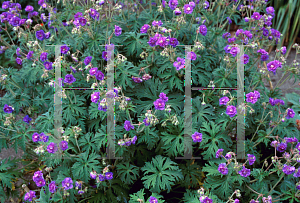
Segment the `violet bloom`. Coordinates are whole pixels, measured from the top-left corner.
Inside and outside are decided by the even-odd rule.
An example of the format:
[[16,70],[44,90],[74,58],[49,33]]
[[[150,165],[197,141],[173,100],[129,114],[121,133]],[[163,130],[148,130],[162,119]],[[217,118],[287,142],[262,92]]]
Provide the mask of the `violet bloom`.
[[15,26],[19,26],[21,19],[18,17],[15,16],[11,18],[9,22],[12,26],[17,27]]
[[62,45],[64,46],[61,46],[61,53],[63,54],[67,54],[70,48],[66,45]]
[[254,104],[257,102],[257,97],[255,93],[251,92],[247,94],[246,95],[246,101],[251,103]]
[[156,110],[164,110],[165,108],[165,104],[164,100],[163,100],[160,98],[153,102],[154,105]]
[[94,9],[90,8],[89,13],[89,14],[95,21],[96,17],[98,21],[99,20],[100,14]]
[[193,52],[192,51],[188,53],[188,58],[190,58],[192,60],[196,60],[197,59],[197,55]]
[[274,12],[275,12],[274,8],[270,6],[271,7],[267,7],[266,10],[267,14],[274,16],[275,15]]
[[19,46],[16,50],[17,57],[18,56],[20,56],[20,50]]
[[150,45],[148,46],[154,47],[155,46],[158,39],[158,37],[150,37],[148,42],[146,42]]
[[276,151],[283,152],[286,150],[287,146],[287,144],[283,142],[283,143],[278,144],[276,149],[278,150]]
[[45,182],[44,178],[40,178],[35,181],[35,182],[37,186],[37,187],[41,187],[45,186],[46,182]]
[[226,167],[226,163],[220,163],[218,169],[218,171],[224,175],[227,175],[228,173],[228,168]]
[[221,154],[222,156],[222,152],[225,150],[223,149],[218,149],[216,153],[216,158],[219,158]]
[[43,175],[42,171],[36,171],[33,176],[33,181],[35,182],[41,178],[43,179]]
[[45,35],[44,30],[38,30],[40,31],[36,31],[36,38],[39,40],[43,41],[45,39]]
[[64,83],[71,84],[76,81],[76,79],[73,75],[69,74],[68,74],[65,76]]
[[208,197],[205,197],[202,202],[203,203],[213,203],[213,200]]
[[283,55],[286,54],[286,46],[285,46],[281,48],[281,52]]
[[33,132],[32,138],[33,142],[37,142],[42,140],[40,140],[40,135],[36,132],[34,134]]
[[174,11],[174,15],[177,16],[181,15],[182,13],[177,7]]
[[226,113],[228,115],[231,117],[234,117],[236,115],[237,111],[235,106],[229,105],[231,106],[227,106]]
[[175,38],[169,38],[169,45],[170,45],[175,48],[179,43],[177,39]]
[[203,4],[204,9],[208,9],[210,4],[209,3],[208,1],[205,1]]
[[124,127],[126,131],[131,131],[129,130],[134,129],[134,127],[135,126],[131,125],[130,121],[126,120],[124,123]]
[[91,62],[92,58],[92,56],[87,56],[84,61],[84,63],[86,66]]
[[201,142],[202,140],[202,133],[196,132],[193,134],[192,133],[192,138],[194,142]]
[[189,14],[191,14],[193,11],[193,9],[191,5],[187,4],[185,4],[184,7],[184,13]]
[[54,153],[53,154],[57,151],[57,148],[56,143],[51,142],[47,147],[47,151],[50,153]]
[[96,179],[97,175],[98,174],[94,171],[90,172],[90,175],[91,179]]
[[249,22],[250,18],[249,20],[249,17],[246,17],[244,18],[245,22]]
[[122,32],[122,28],[116,25],[115,24],[115,28],[114,32],[116,36],[120,36]]
[[109,52],[106,51],[103,51],[102,53],[102,57],[105,61],[109,61],[107,60],[111,59],[111,52],[107,51]]
[[132,76],[133,81],[136,83],[141,83],[143,81],[140,77],[136,77]]
[[164,47],[168,45],[168,42],[165,40],[168,38],[164,37],[160,37],[159,39],[158,37],[158,41],[157,39],[156,45],[158,45],[162,47]]
[[233,38],[228,38],[228,43],[234,43],[236,39],[235,37],[231,37]]
[[284,101],[279,99],[275,99],[274,103],[280,105],[280,104],[283,105],[286,103]]
[[230,50],[233,48],[229,45],[227,45],[224,47],[225,53],[230,53]]
[[55,193],[57,188],[56,183],[55,185],[55,181],[53,181],[47,186],[49,187],[49,191],[52,193]]
[[2,4],[2,9],[6,9],[10,8],[10,3],[11,5],[10,1],[4,1]]
[[32,60],[31,59],[33,56],[34,51],[33,53],[33,51],[29,51],[26,57],[28,60]]
[[100,70],[96,72],[95,76],[97,80],[103,80],[104,79],[104,75]]
[[225,96],[225,97],[220,98],[219,100],[219,104],[220,106],[223,105],[227,105],[227,103],[229,100],[229,98]]
[[146,117],[143,121],[145,125],[145,126],[149,126],[150,124],[150,119]]
[[293,176],[296,177],[300,177],[300,166],[299,168],[295,170],[295,172]]
[[223,39],[227,39],[232,35],[228,32],[226,32],[222,35]]
[[111,172],[106,172],[105,174],[105,178],[106,180],[110,180],[113,179],[113,173]]
[[237,54],[238,52],[239,54],[240,50],[238,47],[232,47],[230,50],[230,55],[231,53],[234,58]]
[[295,167],[293,166],[291,166],[284,164],[284,166],[282,170],[286,175],[292,174],[295,170]]
[[132,140],[131,139],[131,144],[135,144],[136,140],[137,140],[137,136],[134,136]]
[[165,102],[169,101],[168,100],[168,98],[165,93],[161,92],[159,96],[159,98],[160,98]]
[[177,62],[176,60],[173,64],[174,67],[176,67],[176,70],[179,70],[185,67],[185,59],[183,58],[177,57]]
[[150,196],[149,202],[152,203],[158,203],[158,202],[157,198],[156,198],[152,196]]
[[244,54],[244,64],[250,63],[249,62],[249,56],[246,54]]
[[202,26],[199,26],[198,32],[202,34],[204,36],[206,36],[207,32],[207,27],[204,25],[200,25]]
[[245,177],[249,176],[251,172],[250,173],[250,169],[245,168],[245,166],[243,166],[243,169],[239,171],[239,174],[244,177]]
[[30,12],[34,10],[33,6],[29,5],[27,5],[25,9],[26,12]]
[[41,52],[40,59],[41,61],[45,62],[47,59],[48,53],[47,52],[43,52],[42,54]]
[[97,73],[98,69],[97,67],[93,67],[95,68],[91,68],[89,71],[90,75],[93,76]]
[[40,140],[46,143],[47,141],[48,143],[49,136],[47,136],[42,132],[40,135]]
[[24,197],[24,200],[26,201],[29,200],[27,201],[32,201],[34,197],[35,198],[36,197],[35,193],[37,192],[34,191],[30,191],[26,193]]
[[78,17],[78,20],[81,26],[85,26],[87,22],[87,21],[84,17],[80,17],[79,19]]
[[5,113],[11,113],[15,110],[14,109],[13,107],[6,104],[5,103],[3,110]]
[[269,59],[269,55],[265,54],[263,55],[261,55],[261,61],[267,61]]
[[147,32],[150,27],[150,25],[149,24],[145,24],[141,27],[140,32],[141,33],[147,33]]
[[275,73],[274,74],[275,76],[276,72],[277,67],[278,69],[278,64],[274,61],[272,61],[268,63],[267,66],[268,71]]
[[250,17],[253,18],[255,20],[260,20],[261,16],[262,17],[258,12],[254,12],[252,16]]
[[294,113],[293,109],[289,108],[287,110],[287,114],[286,118],[289,119],[294,117],[295,115],[295,111]]
[[23,119],[23,121],[29,124],[29,123],[32,119],[28,116],[30,115],[26,115]]
[[18,57],[16,59],[17,64],[22,65],[22,59]]
[[257,98],[260,98],[260,93],[259,92],[255,90],[254,93]]
[[62,186],[64,187],[64,190],[68,190],[73,188],[73,182],[71,178],[70,177],[66,177],[62,182]]
[[227,16],[228,23],[231,24],[232,24],[232,20],[228,17]]
[[52,64],[52,62],[44,62],[44,64],[43,64],[46,70],[52,70],[53,69]]
[[93,103],[97,103],[100,98],[100,92],[96,92],[91,95],[91,100]]
[[171,10],[174,10],[177,6],[178,4],[178,0],[170,0],[169,2],[169,6]]
[[249,165],[253,165],[256,160],[256,157],[255,156],[251,154],[247,154],[249,163]]
[[98,174],[100,175],[98,176],[100,181],[104,181],[105,179],[105,178],[102,174]]
[[68,142],[66,141],[61,141],[59,145],[61,150],[63,150],[63,151],[68,149]]

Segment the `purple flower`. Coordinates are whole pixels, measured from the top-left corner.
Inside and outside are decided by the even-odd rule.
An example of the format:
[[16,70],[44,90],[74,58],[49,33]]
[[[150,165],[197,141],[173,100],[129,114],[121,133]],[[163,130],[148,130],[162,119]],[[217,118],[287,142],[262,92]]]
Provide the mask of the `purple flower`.
[[5,113],[11,113],[15,110],[14,109],[13,107],[6,104],[5,103],[3,110]]
[[98,174],[94,171],[90,172],[90,175],[91,179],[96,179],[97,175]]
[[209,3],[208,1],[205,1],[203,4],[204,9],[208,9],[210,4]]
[[165,108],[165,103],[163,99],[160,98],[153,102],[154,105],[156,110],[164,110]]
[[249,22],[250,18],[249,20],[249,17],[246,17],[244,18],[245,22]]
[[239,54],[240,50],[238,47],[232,47],[230,50],[230,55],[231,53],[234,58],[237,54],[238,52]]
[[126,120],[124,123],[124,127],[126,131],[131,131],[129,130],[134,129],[134,127],[135,126],[131,125],[130,121]]
[[154,21],[152,22],[152,26],[155,26],[153,27],[158,26],[162,26],[163,24],[161,20],[159,21]]
[[174,10],[177,6],[178,4],[178,0],[170,0],[169,2],[169,6],[171,10]]
[[61,46],[61,53],[63,54],[67,54],[70,48],[66,45],[62,45],[64,46]]
[[202,203],[213,203],[213,200],[207,197],[204,198]]
[[177,7],[174,11],[175,16],[178,16],[182,14],[182,13]]
[[257,101],[257,95],[255,93],[251,92],[247,94],[246,95],[246,101],[248,102],[252,102],[250,103],[255,104]]
[[184,7],[184,13],[189,14],[191,14],[193,11],[193,9],[191,5],[187,4],[185,4]]
[[225,156],[225,157],[227,160],[231,158],[232,156],[230,152],[228,152]]
[[159,98],[160,98],[165,102],[169,101],[168,100],[168,98],[165,93],[161,92],[159,96]]
[[236,39],[235,37],[231,38],[228,38],[228,43],[234,43]]
[[61,141],[59,145],[61,150],[63,150],[63,151],[67,149],[68,149],[68,142],[66,141]]
[[134,136],[131,141],[131,144],[135,144],[136,140],[137,140],[137,136]]
[[42,178],[43,180],[43,175],[42,171],[36,171],[33,176],[33,181],[35,182]]
[[24,200],[26,201],[29,200],[27,201],[32,201],[32,199],[36,197],[35,193],[37,192],[34,191],[30,191],[26,193],[24,197]]
[[292,174],[295,170],[295,167],[293,166],[291,166],[284,164],[284,166],[282,170],[286,175]]
[[174,67],[176,67],[176,70],[179,70],[185,67],[185,59],[183,58],[177,57],[177,62],[176,60],[173,64]]
[[286,150],[287,146],[287,144],[283,142],[283,143],[278,144],[277,147],[277,151],[282,152],[284,152]]
[[57,147],[56,143],[51,142],[47,147],[47,151],[50,153],[54,153],[53,154],[57,151]]
[[249,62],[249,56],[246,54],[244,54],[244,64],[250,63]]
[[150,196],[149,202],[152,203],[158,203],[158,202],[157,198],[156,198],[152,196]]
[[275,12],[274,8],[270,6],[271,7],[267,7],[266,10],[267,14],[269,14],[273,16],[274,16],[274,12]]
[[89,15],[95,20],[96,17],[98,21],[99,20],[100,14],[94,9],[90,8],[89,13]]
[[44,62],[44,64],[43,64],[46,70],[52,70],[53,69],[52,64],[52,62]]
[[35,181],[35,182],[37,186],[37,187],[41,187],[45,186],[46,182],[45,182],[44,178],[40,178]]
[[192,138],[195,143],[196,142],[201,142],[202,140],[202,133],[196,132],[192,135]]
[[225,53],[230,53],[230,50],[233,48],[229,45],[227,45],[224,47]]
[[261,16],[258,12],[254,12],[252,16],[250,17],[253,18],[255,20],[260,20]]
[[103,80],[104,79],[104,75],[100,70],[96,72],[95,76],[97,80]]
[[295,170],[295,172],[293,176],[296,177],[300,177],[300,166],[299,168]]
[[273,106],[275,106],[275,100],[273,98],[269,98],[269,103]]
[[20,56],[20,50],[19,46],[16,50],[17,57],[18,56]]
[[91,95],[91,100],[93,103],[97,103],[100,97],[100,92],[96,92]]
[[18,57],[16,59],[17,64],[22,65],[22,59]]
[[164,47],[168,45],[168,42],[165,40],[168,38],[164,37],[159,37],[156,43],[156,45],[158,45],[162,47]]
[[285,46],[281,48],[281,52],[283,55],[286,54],[286,47]]
[[179,43],[177,39],[175,38],[169,38],[169,44],[173,47],[175,48]]
[[42,140],[40,140],[40,135],[36,132],[34,134],[33,132],[32,138],[33,142],[37,142]]
[[243,169],[239,171],[239,174],[244,177],[245,177],[249,176],[251,172],[250,173],[250,169],[246,169],[244,165],[243,168]]
[[149,126],[150,124],[150,119],[146,117],[143,121],[145,125],[145,126]]
[[29,123],[32,119],[28,116],[30,115],[26,115],[23,119],[23,121],[29,124]]
[[2,9],[6,9],[10,8],[10,1],[4,1],[2,4]]
[[49,39],[51,35],[51,34],[52,33],[48,32],[46,33],[45,34],[45,39]]
[[274,103],[277,104],[278,104],[281,105],[279,104],[283,105],[286,103],[284,101],[279,99],[275,99]]
[[192,8],[193,10],[195,7],[195,2],[191,1],[190,3],[189,1],[189,4]]
[[44,30],[38,30],[40,31],[36,31],[36,38],[39,40],[43,41],[45,39],[45,35]]
[[265,54],[263,55],[261,55],[261,61],[267,61],[269,59],[269,55]]
[[87,22],[87,21],[84,17],[80,17],[79,19],[78,17],[78,20],[81,26],[85,26]]
[[98,69],[97,67],[93,67],[95,68],[91,68],[89,71],[90,75],[93,76],[97,73]]
[[113,179],[113,173],[111,172],[106,172],[105,174],[105,178],[106,180],[110,180]]
[[234,117],[236,115],[237,111],[235,106],[229,105],[231,106],[227,106],[226,113],[228,115],[231,117]]
[[227,19],[230,25],[231,23],[232,25],[232,21],[228,16]]
[[257,98],[260,98],[260,93],[259,92],[255,90],[254,93]]
[[251,154],[247,154],[249,163],[249,165],[253,165],[256,159],[256,157],[255,156]]
[[158,37],[150,37],[148,42],[146,42],[150,45],[148,46],[154,47],[155,46],[158,39]]
[[197,59],[197,55],[193,52],[192,51],[187,54],[188,60],[190,58],[192,60],[196,60]]
[[147,31],[150,27],[150,25],[149,24],[145,24],[141,27],[140,32],[141,33],[147,33]]
[[106,61],[108,61],[111,57],[111,52],[103,51],[102,54],[102,58]]
[[122,28],[116,25],[115,26],[115,30],[114,31],[116,36],[117,36],[121,35],[122,31]]
[[102,174],[98,174],[100,175],[98,176],[100,181],[104,181],[105,179],[105,178]]
[[287,114],[286,118],[289,119],[294,117],[295,115],[295,111],[294,113],[293,109],[289,108],[287,110]]
[[225,149],[218,149],[216,153],[216,158],[219,158],[222,153],[224,150]]
[[69,74],[68,73],[65,77],[64,82],[65,83],[71,84],[76,81],[76,79],[73,75]]
[[27,59],[31,60],[32,56],[33,58],[33,54],[34,52],[33,51],[29,51],[26,57],[27,57]]
[[229,100],[229,98],[225,96],[225,97],[220,98],[219,100],[219,104],[220,106],[223,105],[227,105],[227,103]]
[[226,167],[226,163],[220,163],[218,169],[218,171],[224,175],[227,175],[228,173],[228,168]]
[[198,31],[200,33],[204,36],[206,36],[207,32],[207,27],[204,25],[200,25]]
[[21,19],[18,17],[15,16],[11,18],[9,22],[11,25],[17,27],[15,26],[19,26]]
[[84,61],[84,63],[86,66],[91,62],[92,58],[92,56],[87,56]]
[[49,191],[52,193],[55,193],[56,191],[57,185],[56,187],[55,181],[53,181],[47,186],[49,187]]
[[42,52],[44,53],[41,53],[40,58],[41,62],[42,60],[43,62],[47,60],[47,57],[48,53],[47,52]]
[[42,132],[40,135],[40,141],[47,142],[48,142],[49,136],[47,136]]
[[64,190],[68,190],[73,188],[73,182],[71,178],[70,177],[66,177],[62,182],[62,186],[64,187]]
[[268,63],[267,66],[268,71],[272,71],[274,74],[275,76],[276,72],[277,67],[278,69],[278,64],[274,61],[272,61]]

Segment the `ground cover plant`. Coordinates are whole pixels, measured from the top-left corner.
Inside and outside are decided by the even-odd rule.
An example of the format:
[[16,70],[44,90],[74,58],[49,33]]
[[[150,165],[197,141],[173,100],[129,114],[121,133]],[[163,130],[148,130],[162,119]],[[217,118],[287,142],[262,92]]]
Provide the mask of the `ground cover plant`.
[[[291,65],[285,62],[286,47],[277,47],[275,60],[269,60],[269,47],[280,43],[281,33],[271,26],[275,8],[268,6],[268,0],[247,0],[185,1],[177,0],[148,2],[142,1],[131,2],[93,1],[55,1],[38,0],[40,9],[36,12],[30,4],[23,8],[18,3],[6,1],[2,2],[1,25],[1,55],[8,61],[1,65],[1,89],[7,90],[0,103],[3,110],[0,114],[0,149],[10,146],[17,150],[22,149],[25,153],[21,160],[2,159],[0,170],[0,197],[2,202],[11,197],[19,197],[22,202],[148,202],[152,203],[171,202],[236,202],[299,202],[300,152],[299,132],[300,128],[300,104],[299,95],[292,93],[283,97],[279,88],[287,79],[281,78],[278,86],[264,87],[264,79],[270,82],[269,75],[283,71],[291,80],[300,78],[297,57]],[[233,90],[204,89],[192,92],[192,140],[193,155],[199,159],[175,159],[184,156],[185,47],[180,45],[193,45],[188,55],[191,60],[193,86],[204,87],[237,87],[237,56],[240,51],[238,45],[245,45],[243,59],[245,75],[245,103],[237,105],[237,92]],[[55,48],[47,45],[61,45],[61,81],[64,88],[62,92],[62,140],[58,142],[54,138],[54,88],[55,69],[59,62],[55,60]],[[115,156],[123,159],[106,159],[108,98],[115,100]],[[245,159],[236,159],[237,112],[245,112]],[[108,62],[112,56],[110,47],[114,47],[114,91],[106,90]],[[15,180],[23,178],[24,173],[32,174],[32,180],[23,183],[21,195],[15,187]],[[232,21],[242,27],[232,35],[228,31]],[[20,112],[26,115],[22,120],[16,120],[15,116]],[[17,170],[17,162],[23,163],[24,168]],[[296,44],[292,47],[299,53],[300,46]],[[67,158],[54,157],[60,152]],[[16,63],[22,68],[13,68]],[[293,88],[299,88],[297,83]]]

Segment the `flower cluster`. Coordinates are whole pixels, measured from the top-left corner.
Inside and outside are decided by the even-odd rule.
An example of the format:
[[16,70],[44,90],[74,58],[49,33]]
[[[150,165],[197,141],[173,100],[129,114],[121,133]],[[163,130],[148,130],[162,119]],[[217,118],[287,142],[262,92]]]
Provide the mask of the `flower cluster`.
[[92,171],[91,173],[90,171],[90,175],[91,179],[96,179],[98,183],[99,181],[101,182],[106,180],[110,180],[113,179],[113,172],[106,172],[102,174],[97,174],[96,171]]
[[45,186],[46,182],[43,177],[43,175],[42,171],[36,171],[33,176],[33,181],[36,183],[37,187],[41,187]]
[[165,104],[168,100],[168,98],[165,93],[161,92],[159,96],[159,97],[160,98],[155,101],[154,101],[153,105],[154,104],[156,110],[164,110],[165,108]]
[[246,95],[246,102],[251,102],[249,103],[255,104],[257,101],[259,97],[260,99],[260,93],[257,91],[253,91],[255,92],[251,92],[247,94]]
[[124,139],[120,139],[118,142],[118,145],[122,146],[126,145],[124,146],[130,146],[131,144],[135,144],[136,140],[137,140],[137,136],[135,136],[132,138],[126,138],[126,133],[124,136]]

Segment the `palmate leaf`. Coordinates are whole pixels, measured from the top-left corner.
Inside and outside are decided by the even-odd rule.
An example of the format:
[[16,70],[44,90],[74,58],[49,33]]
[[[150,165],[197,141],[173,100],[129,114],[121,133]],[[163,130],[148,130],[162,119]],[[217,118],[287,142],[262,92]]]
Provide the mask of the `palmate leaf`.
[[54,125],[54,111],[53,107],[50,107],[48,112],[45,113],[40,116],[35,120],[35,125],[36,123],[37,129],[39,129],[41,131],[46,131],[44,130],[52,129]]
[[120,86],[126,91],[126,90],[128,86],[132,88],[135,86],[132,77],[133,76],[137,77],[139,69],[132,64],[131,62],[127,61],[124,62],[116,66],[115,77],[116,84]]
[[188,203],[199,203],[199,195],[196,190],[192,191],[194,190],[187,189],[185,193],[184,192],[183,202]]
[[143,132],[139,135],[138,134],[138,138],[137,142],[138,144],[143,142],[147,144],[147,149],[151,150],[151,148],[152,150],[157,142],[158,142],[159,138],[158,133],[159,131],[154,128],[150,126],[145,126],[145,128]]
[[171,185],[174,185],[176,181],[183,179],[183,175],[182,175],[181,171],[175,162],[171,161],[171,159],[167,157],[164,157],[160,155],[159,155],[152,159],[151,164],[150,162],[146,162],[145,166],[140,169],[144,172],[144,177],[140,180],[144,180],[144,186],[148,189],[153,188],[154,191],[158,193],[162,190],[167,189],[168,194],[169,193],[171,189]]
[[139,175],[139,168],[127,162],[125,163],[121,163],[117,165],[117,168],[118,174],[123,182],[126,184],[131,184],[135,181],[133,180],[137,180],[137,178]]
[[182,182],[182,184],[185,186],[183,187],[187,187],[189,186],[194,187],[198,185],[202,177],[200,166],[194,163],[195,164],[192,164],[192,160],[188,160],[186,164],[180,164],[179,168],[180,167],[182,169],[182,173],[184,177],[184,179]]
[[142,202],[145,202],[144,195],[145,195],[144,190],[145,189],[142,189],[137,192],[133,194],[130,194],[130,198],[129,203],[137,203],[137,199],[140,199],[144,201]]
[[214,112],[213,114],[214,110],[213,107],[209,104],[203,105],[201,104],[201,100],[202,100],[200,96],[198,96],[194,99],[193,97],[192,102],[192,112],[196,112],[194,113],[193,114],[193,123],[196,123],[196,125],[200,125],[204,122],[211,120],[213,118]]

